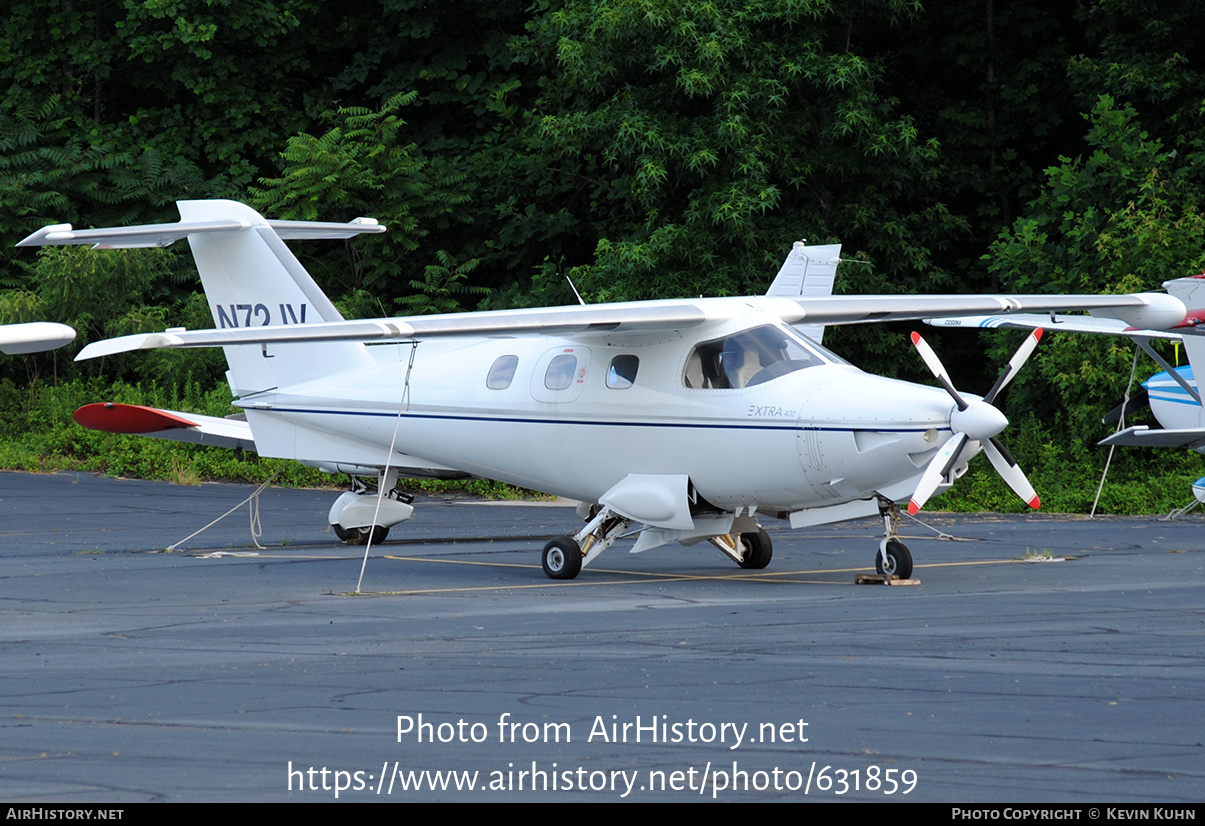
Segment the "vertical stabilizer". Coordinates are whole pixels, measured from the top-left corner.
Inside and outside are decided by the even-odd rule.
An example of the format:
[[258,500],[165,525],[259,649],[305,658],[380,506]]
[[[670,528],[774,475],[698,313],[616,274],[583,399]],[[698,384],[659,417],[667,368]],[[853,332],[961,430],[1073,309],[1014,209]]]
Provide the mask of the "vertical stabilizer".
[[[1189,320],[1205,318],[1205,275],[1195,277],[1181,278],[1165,282],[1163,286],[1169,294],[1181,300],[1187,309]],[[1197,370],[1205,371],[1205,335],[1196,335],[1187,332],[1183,337],[1183,343],[1187,357],[1195,375]]]
[[[342,316],[281,239],[276,229],[286,222],[268,222],[254,210],[234,201],[179,201],[182,224],[201,224],[234,219],[247,227],[239,232],[193,232],[187,235],[217,329],[304,324],[343,320]],[[223,347],[230,369],[227,375],[234,395],[241,396],[294,384],[370,364],[364,344],[349,342],[313,344],[244,345]]]
[[[766,296],[779,296],[792,298],[807,297],[825,297],[832,294],[841,248],[841,244],[808,246],[797,240],[767,292]],[[802,324],[794,326],[802,333],[818,343],[822,341],[824,325]]]

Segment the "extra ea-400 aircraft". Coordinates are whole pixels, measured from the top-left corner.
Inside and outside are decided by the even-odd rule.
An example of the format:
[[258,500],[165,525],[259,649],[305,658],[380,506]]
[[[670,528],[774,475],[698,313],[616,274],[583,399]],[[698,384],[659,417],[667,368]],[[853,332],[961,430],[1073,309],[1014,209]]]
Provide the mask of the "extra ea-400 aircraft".
[[375,481],[376,495],[363,482],[333,503],[328,521],[344,540],[380,542],[388,528],[410,517],[414,508],[394,490],[398,477],[476,475],[580,500],[581,530],[551,540],[543,549],[543,568],[551,579],[570,579],[619,538],[638,533],[633,554],[671,542],[709,541],[744,568],[762,569],[771,561],[771,543],[758,518],[782,519],[800,527],[880,514],[885,522],[876,565],[882,572],[908,578],[913,560],[895,533],[901,501],[914,511],[965,471],[967,462],[982,449],[1016,492],[1035,508],[1038,497],[996,437],[1008,422],[991,403],[1032,351],[1036,336],[1027,340],[985,398],[958,393],[930,348],[914,333],[913,340],[945,390],[871,375],[843,361],[795,328],[901,319],[1084,309],[1143,328],[1166,329],[1184,320],[1184,305],[1166,294],[1115,296],[831,296],[801,275],[813,266],[831,282],[839,247],[795,247],[768,296],[688,299],[345,321],[286,246],[284,238],[341,238],[385,230],[370,218],[343,224],[267,220],[245,205],[229,201],[183,201],[180,223],[79,231],[66,224],[44,227],[20,245],[92,244],[99,248],[165,246],[187,237],[218,329],[194,331],[174,329],[89,344],[79,359],[149,348],[223,346],[229,366],[228,381],[246,422],[103,404],[80,408],[76,420],[99,429],[242,447]]

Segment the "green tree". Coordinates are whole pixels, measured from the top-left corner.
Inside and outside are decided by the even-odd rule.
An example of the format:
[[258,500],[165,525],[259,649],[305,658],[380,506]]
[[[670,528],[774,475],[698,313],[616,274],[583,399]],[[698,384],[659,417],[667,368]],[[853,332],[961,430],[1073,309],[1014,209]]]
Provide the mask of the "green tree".
[[[1201,240],[1205,235],[1205,219],[1201,207],[1200,172],[1205,156],[1179,154],[1143,130],[1135,110],[1104,96],[1097,102],[1086,139],[1091,151],[1083,158],[1060,158],[1060,164],[1047,170],[1048,185],[1009,231],[1002,234],[990,251],[989,266],[1009,290],[1019,292],[1103,292],[1158,291],[1163,280],[1199,273],[1205,263]],[[1066,336],[1046,343],[1036,365],[1041,381],[1030,378],[1022,405],[1051,422],[1060,422],[1073,439],[1093,441],[1103,435],[1099,417],[1121,398],[1130,374],[1133,348],[1128,342]]]
[[457,208],[469,199],[462,186],[465,176],[440,158],[427,158],[407,137],[399,110],[414,100],[416,92],[397,94],[378,111],[356,107],[325,113],[324,120],[334,125],[320,137],[304,133],[290,137],[281,156],[285,166],[281,177],[261,179],[261,187],[252,189],[252,206],[278,218],[301,220],[348,220],[360,216],[375,217],[389,228],[386,234],[345,245],[345,255],[325,267],[335,279],[346,293],[357,289],[393,291],[416,269],[407,260],[433,228],[443,228],[465,217]]
[[931,265],[929,249],[946,233],[961,230],[962,221],[947,212],[936,195],[936,148],[881,90],[882,61],[867,44],[868,34],[920,10],[913,3],[743,0],[696,3],[643,0],[568,2],[543,23],[557,35],[560,75],[545,101],[539,147],[560,154],[563,174],[573,177],[582,192],[575,206],[597,239],[596,261],[576,274],[576,281],[596,298],[628,299],[672,295],[760,292],[795,238],[843,240],[848,251],[865,250],[880,264],[874,276],[859,271],[856,291],[901,289],[900,274],[934,285],[945,277]]

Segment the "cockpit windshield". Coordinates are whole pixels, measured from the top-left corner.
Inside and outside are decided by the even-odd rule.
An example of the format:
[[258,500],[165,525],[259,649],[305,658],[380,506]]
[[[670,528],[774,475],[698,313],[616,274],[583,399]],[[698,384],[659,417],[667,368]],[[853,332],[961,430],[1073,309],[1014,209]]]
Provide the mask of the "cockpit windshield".
[[698,344],[687,359],[683,380],[686,387],[697,389],[737,389],[761,384],[792,372],[830,362],[843,363],[839,358],[789,328],[772,325],[764,325],[718,339]]

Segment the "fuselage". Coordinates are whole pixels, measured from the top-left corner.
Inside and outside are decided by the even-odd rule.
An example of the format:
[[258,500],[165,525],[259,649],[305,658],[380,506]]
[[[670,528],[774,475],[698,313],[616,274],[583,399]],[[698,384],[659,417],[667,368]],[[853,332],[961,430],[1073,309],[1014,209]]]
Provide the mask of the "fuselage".
[[942,390],[867,374],[765,316],[756,314],[690,330],[688,334],[495,337],[433,340],[412,344],[374,346],[372,367],[242,399],[262,452],[318,463],[328,460],[349,461],[349,445],[356,444],[358,461],[382,466],[392,443],[397,464],[429,463],[591,502],[629,474],[686,474],[703,500],[726,510],[753,507],[782,514],[880,495],[905,500],[937,448],[950,436],[951,398]]
[[[1142,384],[1147,391],[1152,412],[1163,427],[1170,430],[1185,430],[1205,427],[1205,409],[1171,376],[1166,372],[1161,372],[1152,376]],[[1187,365],[1176,368],[1175,372],[1199,393],[1199,386],[1195,379],[1192,366]],[[1205,448],[1195,448],[1200,452],[1205,452]]]

